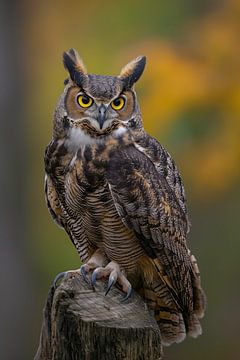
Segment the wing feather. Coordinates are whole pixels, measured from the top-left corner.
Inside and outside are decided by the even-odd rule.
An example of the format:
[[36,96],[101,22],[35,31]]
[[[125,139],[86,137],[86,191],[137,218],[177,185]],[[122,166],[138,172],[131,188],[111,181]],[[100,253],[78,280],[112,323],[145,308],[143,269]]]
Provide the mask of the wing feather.
[[163,267],[164,271],[170,280],[174,295],[177,294],[179,306],[188,310],[192,310],[192,298],[193,298],[191,281],[192,267],[186,242],[186,237],[188,230],[188,222],[185,204],[183,197],[179,200],[174,188],[168,182],[161,164],[161,171],[156,167],[149,151],[144,153],[143,149],[132,145],[111,152],[107,175],[109,185],[116,208],[124,224],[135,231],[136,235],[140,242],[151,258],[158,259]]
[[64,218],[59,200],[56,190],[51,179],[49,175],[45,174],[45,200],[49,211],[53,219],[61,228],[65,228],[64,222]]

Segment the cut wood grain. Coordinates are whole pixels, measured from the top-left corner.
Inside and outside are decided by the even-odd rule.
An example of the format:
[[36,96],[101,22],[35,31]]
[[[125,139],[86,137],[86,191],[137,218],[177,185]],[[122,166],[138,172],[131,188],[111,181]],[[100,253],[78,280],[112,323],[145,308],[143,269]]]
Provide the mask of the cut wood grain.
[[98,280],[95,290],[89,285],[84,280],[78,272],[72,272],[67,274],[62,282],[56,289],[52,286],[49,291],[43,315],[43,321],[39,346],[35,360],[129,360],[157,360],[161,359],[161,345],[160,332],[154,317],[150,313],[146,305],[138,294],[134,292],[128,300],[123,302],[123,293],[115,287],[105,297],[106,283]]

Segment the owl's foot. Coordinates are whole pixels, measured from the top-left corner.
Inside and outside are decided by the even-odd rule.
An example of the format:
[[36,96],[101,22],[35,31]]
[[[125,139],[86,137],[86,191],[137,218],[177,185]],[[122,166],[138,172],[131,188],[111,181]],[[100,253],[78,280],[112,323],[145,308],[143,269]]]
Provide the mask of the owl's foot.
[[92,283],[93,287],[96,283],[97,278],[98,279],[105,278],[109,277],[107,289],[105,295],[109,294],[108,293],[111,289],[113,285],[117,283],[121,286],[123,291],[126,295],[123,299],[123,301],[127,300],[130,296],[132,291],[132,286],[123,273],[120,269],[119,265],[115,262],[111,260],[106,267],[98,267],[93,271],[92,276]]
[[79,271],[79,269],[75,270],[70,270],[63,272],[59,273],[55,278],[53,282],[53,287],[56,289],[58,282],[64,278],[66,274],[71,273],[75,273]]
[[61,279],[63,279],[67,272],[66,270],[66,272],[62,272],[58,274],[55,278],[53,282],[53,287],[56,289],[58,281]]
[[102,253],[100,249],[97,249],[88,261],[80,267],[80,272],[86,282],[90,285],[92,285],[90,281],[87,276],[88,273],[96,268],[104,266],[106,264],[107,260],[106,256]]
[[99,267],[103,266],[107,263],[107,259],[105,255],[102,253],[100,249],[97,249],[88,261],[80,267],[80,269],[75,270],[71,270],[59,273],[55,278],[53,282],[53,285],[55,289],[56,287],[58,282],[64,278],[67,273],[73,273],[80,272],[86,282],[90,285],[92,285],[90,280],[87,278],[87,274],[91,271]]

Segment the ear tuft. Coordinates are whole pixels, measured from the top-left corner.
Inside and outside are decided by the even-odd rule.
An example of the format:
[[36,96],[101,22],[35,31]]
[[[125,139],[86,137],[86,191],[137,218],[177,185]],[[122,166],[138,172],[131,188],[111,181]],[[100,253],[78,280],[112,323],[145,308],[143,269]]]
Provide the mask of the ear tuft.
[[72,80],[79,86],[81,87],[87,77],[87,71],[85,66],[82,60],[79,55],[75,49],[71,49],[67,52],[63,52],[63,62],[64,66],[68,71]]
[[141,76],[144,70],[146,63],[146,57],[144,56],[140,56],[133,60],[123,67],[120,73],[119,78],[124,81],[126,89],[127,88],[131,88],[134,84]]

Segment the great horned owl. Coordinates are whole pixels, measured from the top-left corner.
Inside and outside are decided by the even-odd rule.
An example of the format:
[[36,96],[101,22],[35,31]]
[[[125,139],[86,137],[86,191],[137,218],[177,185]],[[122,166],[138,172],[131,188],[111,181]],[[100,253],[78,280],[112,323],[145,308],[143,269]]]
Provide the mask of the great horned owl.
[[189,224],[184,189],[177,167],[168,152],[158,142],[144,131],[138,102],[133,86],[143,73],[146,60],[144,56],[137,58],[126,65],[121,71],[119,76],[104,76],[88,74],[82,60],[73,48],[63,54],[63,63],[70,76],[65,82],[65,87],[55,110],[53,128],[53,137],[46,149],[45,158],[46,179],[45,184],[46,200],[50,213],[59,226],[65,229],[77,250],[83,263],[80,270],[85,279],[89,273],[93,284],[100,278],[105,277],[109,279],[107,293],[116,281],[128,298],[133,287],[153,310],[161,332],[163,344],[168,345],[174,342],[181,342],[187,333],[194,338],[202,333],[199,318],[203,317],[205,306],[205,296],[200,283],[200,276],[196,261],[187,246],[186,239],[189,229]]

